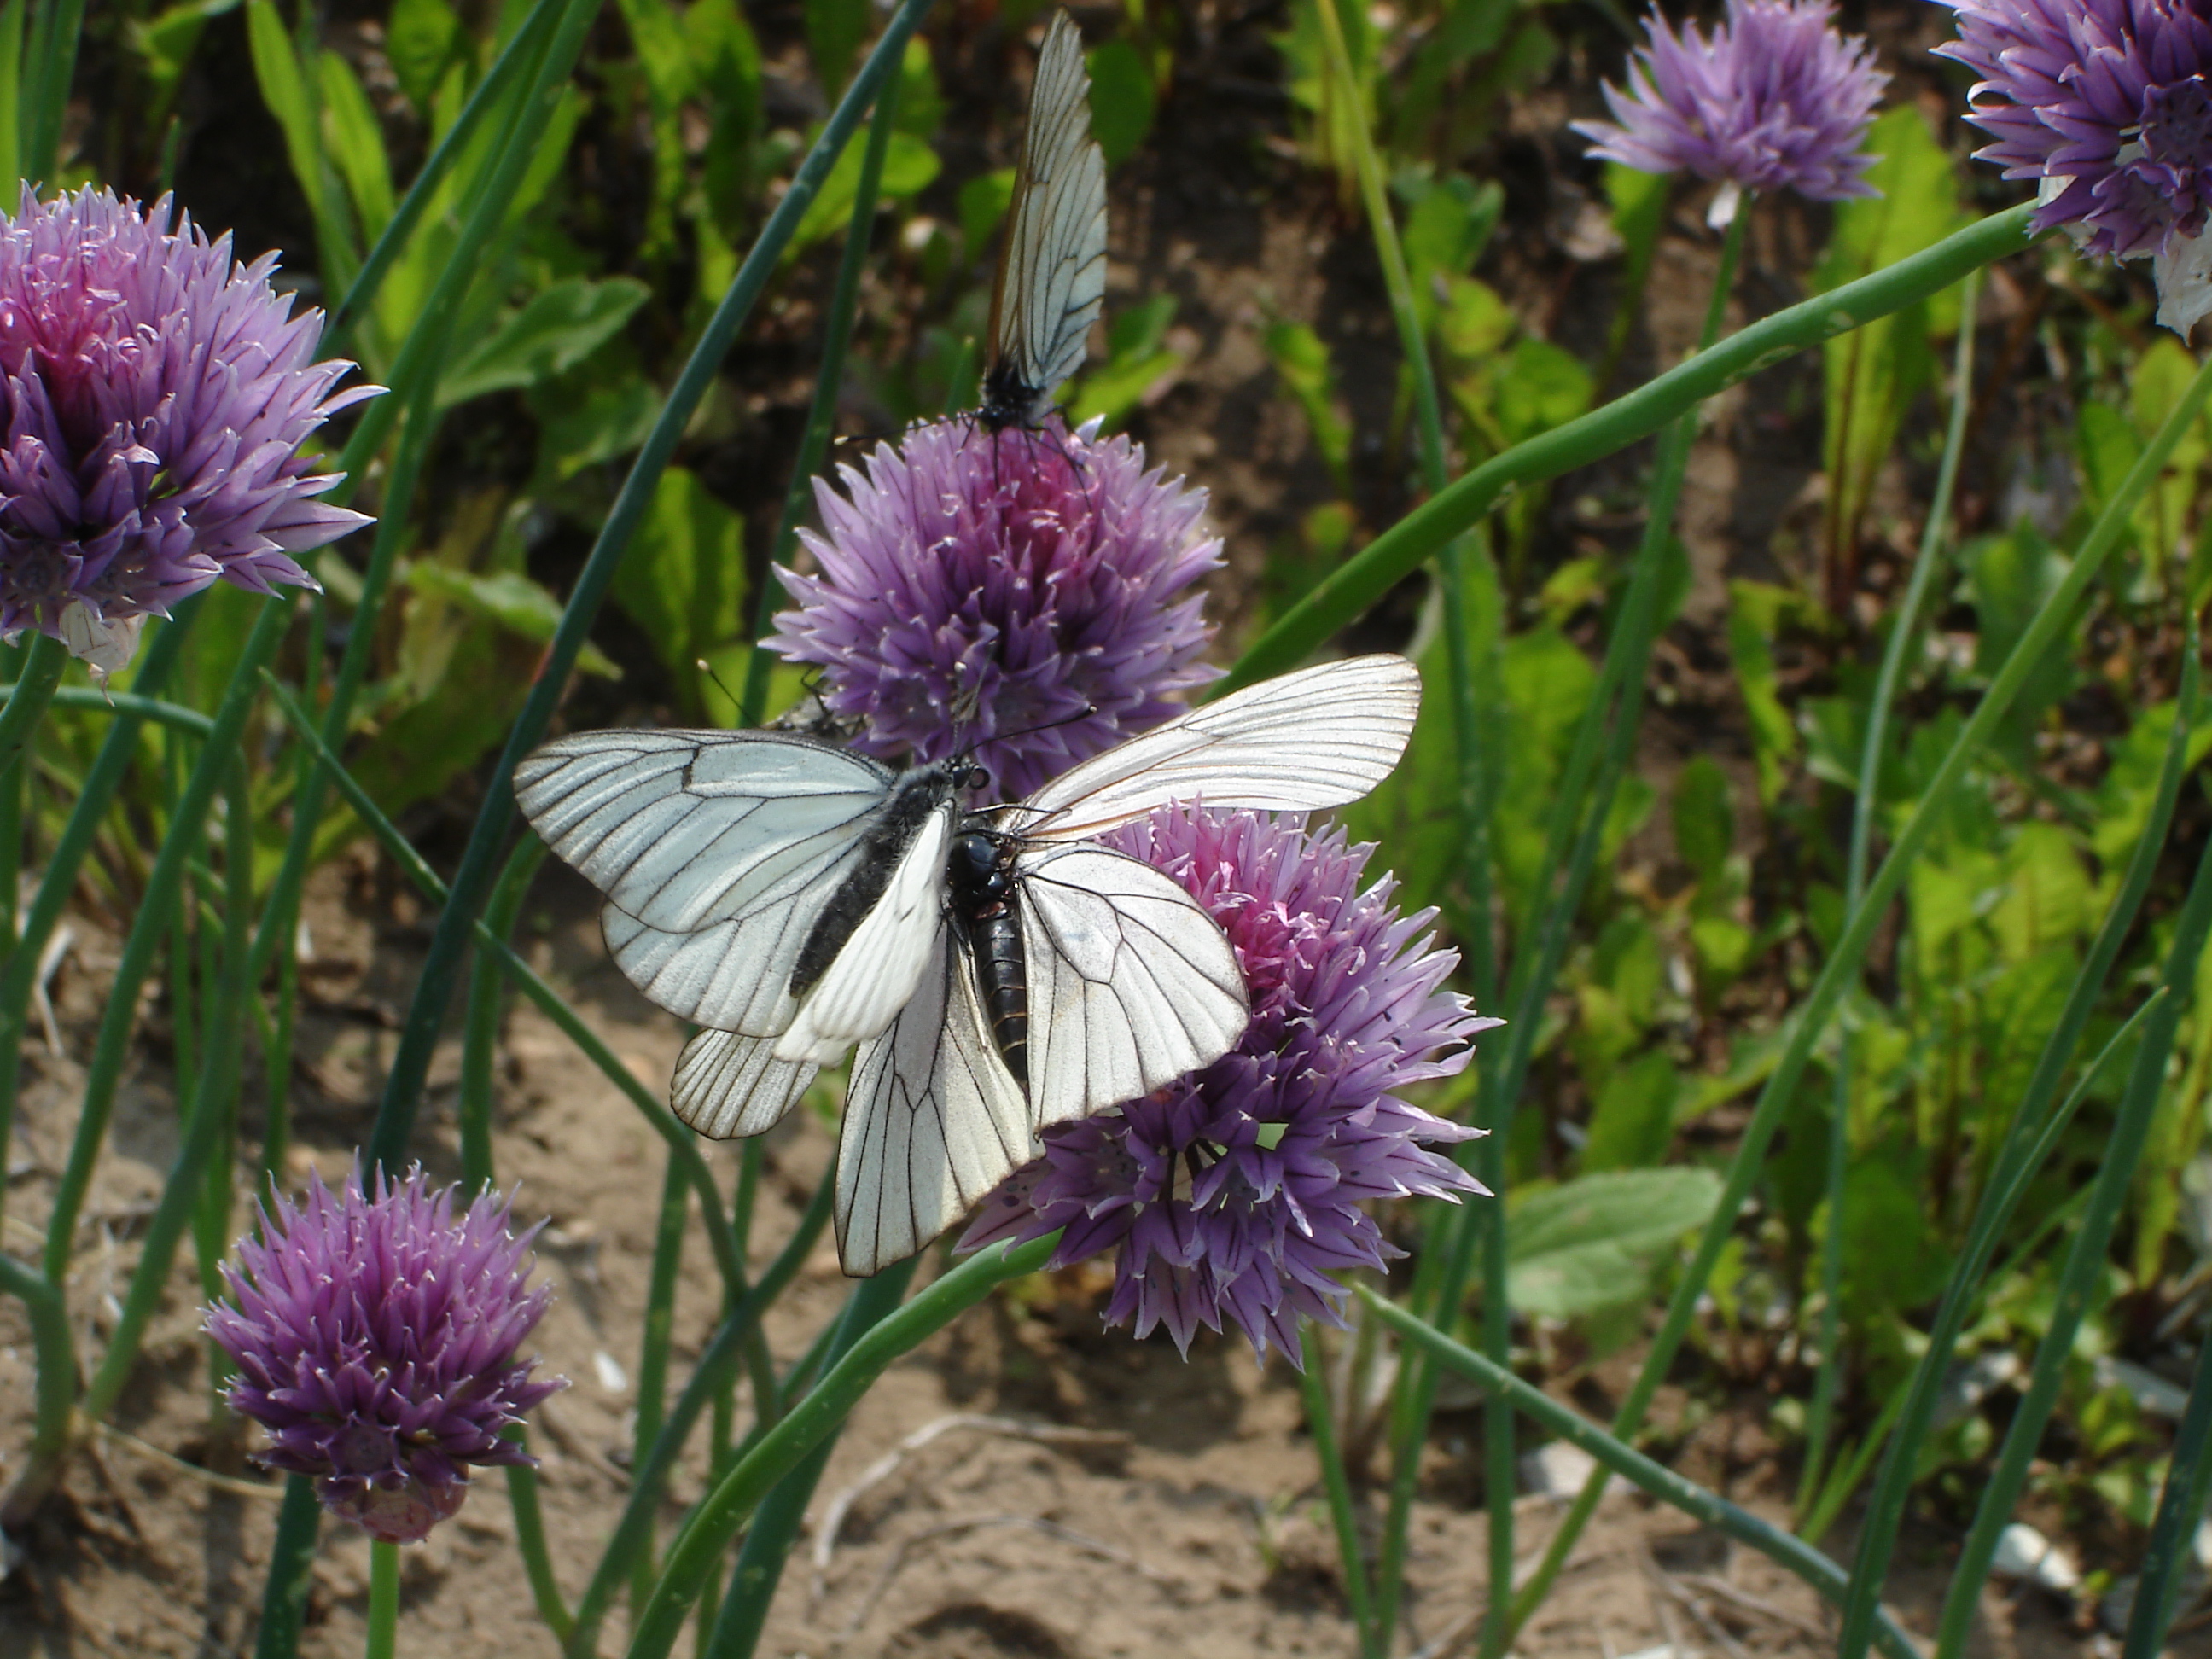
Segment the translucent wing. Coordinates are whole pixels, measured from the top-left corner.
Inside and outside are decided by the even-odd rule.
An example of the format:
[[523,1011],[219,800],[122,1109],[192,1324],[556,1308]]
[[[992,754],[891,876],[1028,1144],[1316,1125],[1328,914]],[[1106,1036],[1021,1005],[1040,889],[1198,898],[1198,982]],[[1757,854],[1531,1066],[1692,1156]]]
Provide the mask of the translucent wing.
[[671,1106],[678,1118],[698,1133],[716,1139],[754,1136],[772,1128],[802,1097],[818,1071],[813,1064],[778,1061],[774,1058],[772,1040],[709,1029],[696,1033],[681,1054],[671,1085]]
[[1208,912],[1172,879],[1153,867],[1101,846],[1073,844],[1024,854],[1017,860],[1028,976],[1031,1121],[1037,1127],[1089,1115],[1139,1096],[1221,1056],[1240,1039],[1249,1020],[1248,996],[1232,948]]
[[1201,800],[1209,807],[1291,811],[1319,810],[1357,799],[1375,787],[1397,764],[1419,712],[1419,673],[1407,659],[1390,654],[1337,660],[1265,681],[1195,708],[1083,763],[1044,786],[1011,815],[1011,826],[1031,839],[1054,841],[1087,838],[1172,802]]
[[892,774],[869,758],[778,733],[613,730],[562,738],[526,756],[514,775],[518,805],[549,846],[608,896],[602,924],[616,962],[647,997],[679,1015],[716,1028],[771,1036],[785,1029],[796,1008],[788,981],[813,921],[861,859],[866,836],[891,793]]
[[775,1058],[787,1062],[832,1063],[855,1042],[880,1034],[917,991],[942,929],[947,845],[952,825],[952,812],[947,809],[932,813],[909,842],[880,898],[860,921],[775,1044]]
[[920,988],[887,1030],[860,1048],[854,1066],[839,1149],[835,1209],[841,1261],[848,1274],[864,1277],[912,1255],[978,1203],[1006,1174],[1039,1153],[1023,1092],[1001,1063],[988,1031],[966,945],[955,929],[940,929]]
[[994,296],[991,334],[994,363],[1007,369],[1032,396],[1045,397],[1082,366],[1089,329],[1101,310],[1106,270],[1105,169],[1101,149],[1091,137],[1087,78],[1079,32],[1065,11],[1055,15],[1040,55]]

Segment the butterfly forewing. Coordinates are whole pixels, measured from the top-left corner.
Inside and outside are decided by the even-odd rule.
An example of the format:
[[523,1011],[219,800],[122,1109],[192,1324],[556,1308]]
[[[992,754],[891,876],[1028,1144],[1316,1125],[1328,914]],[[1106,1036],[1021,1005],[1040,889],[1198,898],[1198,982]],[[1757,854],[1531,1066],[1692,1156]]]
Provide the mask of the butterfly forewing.
[[1344,659],[1276,678],[1205,704],[1078,765],[1038,790],[1009,817],[1012,826],[1031,839],[1059,841],[1089,837],[1177,801],[1225,810],[1308,811],[1341,805],[1365,795],[1395,767],[1418,714],[1420,688],[1419,672],[1402,656],[1378,655]]
[[867,834],[891,797],[892,774],[862,756],[776,733],[617,731],[567,737],[532,752],[516,769],[516,800],[547,844],[607,895],[602,927],[617,963],[646,995],[672,1012],[715,1027],[772,1036],[784,1030],[799,1006],[790,984],[813,915],[843,885],[866,852]]
[[1030,107],[994,293],[987,384],[994,401],[1016,405],[988,410],[986,414],[1033,425],[1042,417],[1053,390],[1076,373],[1084,361],[1089,330],[1102,308],[1106,268],[1106,198],[1103,155],[1091,137],[1088,87],[1079,32],[1065,12],[1056,14],[1040,55]]

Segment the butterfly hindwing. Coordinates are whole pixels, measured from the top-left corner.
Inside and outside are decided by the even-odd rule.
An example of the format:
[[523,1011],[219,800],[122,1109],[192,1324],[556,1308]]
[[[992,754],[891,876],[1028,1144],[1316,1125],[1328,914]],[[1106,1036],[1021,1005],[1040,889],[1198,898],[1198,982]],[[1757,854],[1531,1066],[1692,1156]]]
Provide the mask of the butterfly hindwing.
[[1024,854],[1018,860],[1029,992],[1030,1120],[1037,1127],[1084,1116],[1133,1098],[1218,1058],[1241,1038],[1249,1018],[1249,1000],[1234,952],[1219,926],[1196,900],[1164,872],[1105,847],[1071,843]]
[[838,1153],[835,1212],[842,1265],[848,1274],[862,1277],[911,1255],[958,1219],[1016,1167],[1038,1153],[1024,1095],[1000,1060],[988,1030],[965,942],[956,929],[940,929],[918,989],[886,1031],[860,1048],[854,1060]]
[[709,1029],[698,1031],[681,1053],[670,1087],[671,1105],[678,1117],[697,1133],[716,1139],[750,1137],[773,1128],[803,1096],[818,1072],[814,1064],[779,1061],[773,1056],[773,1040]]

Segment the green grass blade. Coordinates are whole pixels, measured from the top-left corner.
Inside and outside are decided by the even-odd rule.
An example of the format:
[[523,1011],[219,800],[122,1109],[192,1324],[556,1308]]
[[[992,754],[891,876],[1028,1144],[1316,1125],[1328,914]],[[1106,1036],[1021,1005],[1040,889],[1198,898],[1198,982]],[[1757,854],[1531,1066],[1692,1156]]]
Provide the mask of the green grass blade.
[[541,740],[623,552],[635,532],[685,426],[718,373],[720,362],[775,270],[780,255],[882,83],[902,63],[904,46],[933,0],[903,0],[737,273],[658,416],[577,579],[534,687],[488,781],[486,793],[419,975],[416,993],[395,1048],[368,1152],[371,1162],[394,1169],[404,1160],[436,1035],[514,814],[511,781],[515,763]]

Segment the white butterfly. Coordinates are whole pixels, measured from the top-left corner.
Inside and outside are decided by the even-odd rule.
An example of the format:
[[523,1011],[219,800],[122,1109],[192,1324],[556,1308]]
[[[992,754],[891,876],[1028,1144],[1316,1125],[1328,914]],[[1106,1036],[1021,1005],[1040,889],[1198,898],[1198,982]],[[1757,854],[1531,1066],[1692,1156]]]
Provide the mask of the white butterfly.
[[1038,427],[1051,407],[1053,392],[1081,368],[1090,328],[1102,308],[1107,262],[1105,169],[1102,151],[1091,135],[1089,88],[1079,32],[1066,12],[1056,13],[1040,53],[1026,130],[994,289],[980,420],[989,429]]
[[1419,674],[1402,657],[1371,655],[1285,675],[1203,705],[1073,768],[1019,804],[965,811],[961,797],[986,780],[960,758],[898,773],[863,755],[781,732],[614,730],[559,738],[526,757],[514,775],[520,807],[554,851],[604,890],[603,932],[615,962],[650,1000],[702,1027],[681,1055],[671,1089],[673,1110],[693,1128],[718,1139],[760,1133],[781,1121],[817,1073],[857,1042],[838,1162],[836,1214],[845,1271],[863,1276],[916,1251],[1040,1150],[1038,1130],[1131,1100],[1225,1054],[1243,1035],[1249,1012],[1234,951],[1206,909],[1158,869],[1087,840],[1173,802],[1291,812],[1329,808],[1366,794],[1397,763],[1419,708]]

